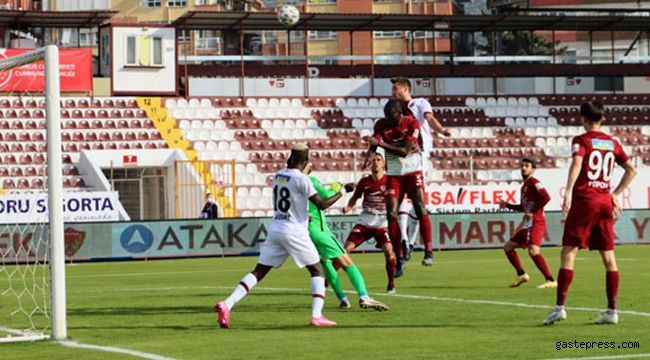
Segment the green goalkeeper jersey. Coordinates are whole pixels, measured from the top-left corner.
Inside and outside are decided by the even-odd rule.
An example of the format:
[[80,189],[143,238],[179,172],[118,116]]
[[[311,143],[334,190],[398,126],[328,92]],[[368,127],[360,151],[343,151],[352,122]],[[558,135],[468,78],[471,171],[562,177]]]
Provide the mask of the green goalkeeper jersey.
[[[318,208],[313,202],[309,202],[309,212],[310,220],[308,228],[310,232],[315,231],[324,231],[329,229],[327,223],[324,211]],[[325,188],[321,183],[316,177],[310,175],[309,178],[317,192],[322,199],[326,199],[332,197],[337,193],[332,190]]]

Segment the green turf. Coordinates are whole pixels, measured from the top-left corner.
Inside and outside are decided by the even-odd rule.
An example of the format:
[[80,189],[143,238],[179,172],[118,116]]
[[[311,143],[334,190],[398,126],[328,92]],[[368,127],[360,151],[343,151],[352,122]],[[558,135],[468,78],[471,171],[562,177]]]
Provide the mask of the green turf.
[[[576,274],[568,299],[568,320],[549,327],[540,326],[554,302],[555,290],[535,288],[543,279],[528,256],[520,250],[521,260],[532,278],[530,283],[514,289],[507,287],[515,274],[501,250],[438,252],[434,267],[425,268],[420,265],[421,253],[415,254],[402,278],[396,281],[397,294],[385,295],[386,281],[382,254],[354,254],[353,258],[364,275],[371,295],[391,306],[391,311],[382,313],[355,307],[341,311],[332,292],[328,291],[324,314],[340,324],[333,328],[310,328],[308,324],[311,304],[307,270],[298,270],[290,259],[281,270],[273,270],[231,313],[231,330],[219,329],[213,310],[214,304],[227,296],[239,281],[255,265],[256,257],[197,259],[75,264],[67,266],[68,332],[71,341],[143,352],[174,359],[463,359],[537,359],[599,357],[650,354],[650,287],[647,282],[650,277],[650,245],[630,245],[617,247],[621,277],[619,300],[620,322],[614,326],[598,326],[591,323],[606,304],[603,267],[597,252],[580,251],[576,266]],[[94,350],[68,348],[54,342],[0,344],[1,359],[137,359],[130,356]],[[556,342],[638,342],[640,349],[556,349]],[[542,251],[555,275],[559,262],[559,248],[547,248]],[[349,293],[353,305],[357,300],[356,294]],[[343,278],[344,288],[351,290],[349,282]],[[515,306],[511,304],[533,305],[542,307]]]

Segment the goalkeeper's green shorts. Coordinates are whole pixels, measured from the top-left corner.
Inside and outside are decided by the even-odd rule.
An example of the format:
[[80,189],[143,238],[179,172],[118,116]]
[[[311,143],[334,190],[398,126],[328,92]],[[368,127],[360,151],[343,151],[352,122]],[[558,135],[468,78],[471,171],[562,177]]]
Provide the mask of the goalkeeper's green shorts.
[[315,245],[317,249],[319,254],[323,260],[327,260],[334,259],[346,253],[344,249],[334,234],[328,229],[324,231],[310,231],[309,234],[312,241]]

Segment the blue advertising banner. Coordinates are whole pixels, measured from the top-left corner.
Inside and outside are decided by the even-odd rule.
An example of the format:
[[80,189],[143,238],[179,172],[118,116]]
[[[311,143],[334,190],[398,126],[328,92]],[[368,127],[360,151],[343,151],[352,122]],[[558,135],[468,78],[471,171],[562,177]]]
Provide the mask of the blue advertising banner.
[[[239,255],[259,252],[267,235],[267,230],[270,222],[270,218],[236,218],[213,220],[190,220],[96,223],[69,223],[65,225],[65,253],[67,261],[182,257]],[[522,214],[511,212],[473,214],[441,214],[431,215],[434,237],[434,248],[439,249],[500,248],[522,225]],[[41,224],[37,226],[19,225],[5,228],[0,234],[0,255],[20,261],[28,261],[46,256],[46,242],[38,239],[47,239],[49,229]],[[650,244],[650,210],[628,210],[623,212],[614,226],[618,244]],[[544,245],[559,245],[562,237],[564,218],[560,212],[546,213],[548,230],[544,238]],[[347,216],[331,216],[328,220],[331,229],[342,245],[357,221],[357,215]],[[359,247],[358,251],[376,251],[373,238]]]

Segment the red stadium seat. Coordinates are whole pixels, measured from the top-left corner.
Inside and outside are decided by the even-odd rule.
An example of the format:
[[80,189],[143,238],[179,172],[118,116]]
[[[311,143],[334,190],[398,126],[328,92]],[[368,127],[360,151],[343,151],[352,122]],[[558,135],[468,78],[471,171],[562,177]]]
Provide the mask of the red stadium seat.
[[103,107],[106,108],[114,108],[115,106],[115,105],[112,99],[104,99],[103,103]]
[[15,183],[13,179],[4,179],[3,182],[3,189],[13,189],[16,187]]
[[88,99],[79,99],[77,102],[77,107],[80,108],[88,108],[90,107],[90,103],[89,103]]
[[44,183],[43,179],[39,178],[34,178],[36,179],[32,179],[30,186],[33,189],[40,189],[44,187]]
[[38,165],[43,164],[46,162],[45,154],[43,153],[35,153],[33,159],[33,163]]
[[137,139],[137,138],[136,134],[132,131],[127,131],[124,135],[124,139],[127,141],[133,141]]
[[124,138],[123,134],[119,131],[114,131],[111,136],[111,140],[114,141],[123,141],[124,139]]
[[29,189],[30,187],[30,181],[24,178],[19,178],[15,186],[19,189]]
[[38,103],[33,99],[27,99],[25,102],[25,103],[24,107],[27,108],[31,109],[38,108]]

